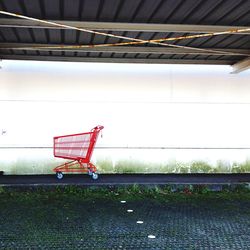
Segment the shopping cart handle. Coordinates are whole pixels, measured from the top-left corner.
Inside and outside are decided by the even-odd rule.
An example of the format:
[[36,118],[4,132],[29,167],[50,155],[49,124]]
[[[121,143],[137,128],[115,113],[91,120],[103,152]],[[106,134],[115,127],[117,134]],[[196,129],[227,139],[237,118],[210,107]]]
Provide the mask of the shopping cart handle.
[[93,130],[98,130],[96,129],[101,130],[105,127],[101,125],[99,125],[95,127],[94,126]]

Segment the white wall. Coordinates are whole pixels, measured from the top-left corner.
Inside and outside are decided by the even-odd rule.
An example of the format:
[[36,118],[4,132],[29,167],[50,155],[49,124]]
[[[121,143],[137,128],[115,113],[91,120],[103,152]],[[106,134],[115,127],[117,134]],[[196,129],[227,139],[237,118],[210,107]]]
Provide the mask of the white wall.
[[[45,157],[51,153],[51,149],[45,153],[32,151],[26,154],[17,150],[2,148],[6,147],[51,147],[53,136],[87,131],[98,124],[104,125],[103,138],[99,140],[97,146],[102,148],[131,147],[220,147],[225,148],[250,147],[250,135],[249,131],[250,123],[249,113],[250,107],[250,71],[236,75],[230,74],[231,68],[227,66],[183,65],[159,65],[71,63],[33,62],[17,61],[2,61],[0,73],[0,131],[7,131],[0,135],[0,159],[6,169],[12,158],[12,166],[21,159],[28,165],[32,161],[36,162],[32,166],[39,164],[44,161],[53,162],[53,156]],[[191,153],[166,151],[159,153],[160,149],[148,151],[139,151],[123,150],[115,153],[105,149],[105,154],[100,150],[96,150],[94,157],[95,161],[106,156],[113,161],[121,159],[157,162],[165,162],[172,158],[182,161],[201,159],[215,161],[222,158],[231,162],[236,161],[242,161],[248,157],[249,150],[237,150],[227,155],[226,151],[195,151]],[[39,159],[38,154],[42,154]]]

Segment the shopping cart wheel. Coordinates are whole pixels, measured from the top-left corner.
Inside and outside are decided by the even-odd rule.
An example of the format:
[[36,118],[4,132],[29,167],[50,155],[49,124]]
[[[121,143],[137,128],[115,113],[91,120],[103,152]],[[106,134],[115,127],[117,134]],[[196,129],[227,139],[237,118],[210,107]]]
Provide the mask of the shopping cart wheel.
[[63,178],[63,173],[61,172],[56,172],[56,176],[59,180]]
[[98,174],[96,173],[92,173],[92,178],[93,180],[97,180],[98,178]]
[[92,176],[93,172],[90,170],[88,170],[88,175],[91,176]]

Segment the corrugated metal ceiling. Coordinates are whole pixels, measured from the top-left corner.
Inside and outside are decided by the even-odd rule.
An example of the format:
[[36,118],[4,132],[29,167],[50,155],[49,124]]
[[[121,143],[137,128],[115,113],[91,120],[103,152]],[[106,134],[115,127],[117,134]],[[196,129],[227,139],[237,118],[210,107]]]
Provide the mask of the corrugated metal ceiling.
[[[78,21],[91,22],[100,22],[156,24],[200,25],[225,26],[244,26],[248,27],[250,23],[250,0],[219,0],[217,1],[209,0],[100,0],[3,0],[0,3],[0,9],[6,11],[46,20]],[[38,44],[47,44],[58,45],[62,44],[75,45],[90,45],[123,42],[128,41],[123,39],[107,37],[74,30],[67,30],[63,29],[8,26],[1,25],[2,20],[8,18],[8,20],[13,19],[8,16],[0,15],[0,58],[46,60],[87,61],[101,58],[101,61],[111,61],[118,62],[122,58],[132,62],[147,62],[152,63],[156,62],[163,63],[168,63],[173,59],[173,63],[198,62],[207,63],[216,61],[223,64],[232,64],[247,57],[243,55],[225,55],[181,53],[165,53],[161,51],[158,53],[146,53],[148,47],[161,47],[163,46],[148,44],[132,46],[130,47],[141,47],[145,48],[145,52],[141,53],[126,51],[118,51],[110,52],[105,50],[100,52],[90,51],[89,52],[76,50],[67,51],[43,50],[29,50],[1,49],[2,46],[17,44],[33,45]],[[218,49],[244,49],[244,54],[249,56],[250,46],[250,35],[233,34],[210,37],[190,39],[171,42],[171,44],[201,48]],[[192,34],[189,32],[171,32],[135,31],[122,30],[118,31],[106,30],[109,34],[114,34],[147,40],[161,38]]]

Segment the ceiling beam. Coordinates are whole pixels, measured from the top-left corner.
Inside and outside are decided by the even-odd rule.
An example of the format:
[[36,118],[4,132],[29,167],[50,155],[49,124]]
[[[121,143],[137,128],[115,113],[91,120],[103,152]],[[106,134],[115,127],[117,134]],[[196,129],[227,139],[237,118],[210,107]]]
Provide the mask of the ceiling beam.
[[[0,50],[13,49],[31,51],[29,50],[42,51],[59,51],[82,52],[98,52],[121,53],[130,53],[153,54],[182,54],[205,55],[233,55],[246,56],[250,55],[250,50],[244,49],[221,49],[217,48],[217,50],[213,48],[201,48],[208,51],[202,51],[193,49],[179,48],[157,47],[151,47],[145,46],[141,47],[129,46],[118,46],[100,47],[78,48],[77,45],[72,45],[76,47],[70,48],[63,48],[61,44],[48,44],[14,43],[0,43]],[[45,48],[49,46],[51,48]]]
[[[145,23],[130,23],[108,22],[94,22],[72,21],[49,20],[49,21],[58,23],[60,24],[72,26],[80,28],[94,30],[117,31],[134,31],[139,32],[137,31],[150,32],[163,32],[198,33],[206,33],[221,32],[230,30],[250,28],[250,27],[246,26],[230,26],[208,25],[196,25],[174,24],[167,24]],[[16,18],[0,18],[0,27],[31,28],[56,29],[65,29],[62,27],[57,27],[52,25],[40,23],[35,21],[18,19]],[[238,34],[242,34],[249,35],[250,33],[249,31],[242,33],[231,33],[234,35]]]
[[234,74],[239,73],[248,69],[250,69],[250,57],[247,58],[232,65],[233,69],[233,70],[234,71],[230,72]]
[[146,64],[144,63],[153,64],[198,64],[219,65],[231,65],[235,62],[234,61],[228,60],[197,60],[199,59],[194,60],[172,59],[149,59],[127,58],[110,58],[88,57],[80,57],[74,56],[70,57],[64,56],[40,56],[18,55],[0,55],[0,59],[5,60],[5,59],[14,60],[26,60],[47,61],[57,61],[78,62],[88,62],[109,63],[141,63]]

